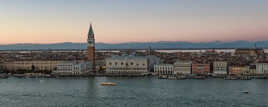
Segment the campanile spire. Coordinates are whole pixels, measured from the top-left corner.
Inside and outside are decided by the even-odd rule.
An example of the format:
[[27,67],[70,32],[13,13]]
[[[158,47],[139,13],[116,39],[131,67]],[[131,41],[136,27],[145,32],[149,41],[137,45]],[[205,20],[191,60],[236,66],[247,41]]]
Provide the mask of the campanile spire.
[[94,38],[94,33],[93,28],[91,22],[90,25],[90,29],[89,27],[88,37],[93,36]]
[[90,24],[90,26],[88,34],[88,41],[87,39],[88,45],[88,59],[92,65],[92,71],[95,72],[95,41],[93,29],[92,24]]

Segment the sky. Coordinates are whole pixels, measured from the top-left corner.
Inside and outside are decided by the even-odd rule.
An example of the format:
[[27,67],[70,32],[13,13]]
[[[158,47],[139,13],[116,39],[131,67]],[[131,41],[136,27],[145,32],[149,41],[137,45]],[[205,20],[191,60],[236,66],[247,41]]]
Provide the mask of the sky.
[[264,40],[268,40],[268,0],[0,0],[0,44],[29,43],[47,43],[70,42],[86,42],[89,25],[92,22],[95,35],[96,42],[111,43],[138,42],[174,41],[202,42],[217,41],[224,41],[247,40],[251,41]]

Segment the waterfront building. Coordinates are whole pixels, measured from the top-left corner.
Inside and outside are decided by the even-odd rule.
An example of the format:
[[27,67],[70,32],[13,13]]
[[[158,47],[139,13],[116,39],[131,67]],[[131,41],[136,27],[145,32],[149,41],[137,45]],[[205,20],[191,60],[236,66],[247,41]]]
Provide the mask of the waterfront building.
[[92,25],[93,24],[90,24],[90,28],[89,29],[87,43],[88,41],[88,59],[91,63],[93,73],[94,71],[95,73],[95,39],[93,30]]
[[95,66],[96,70],[95,68],[96,72],[104,72],[105,70],[105,60],[96,60],[95,62]]
[[251,75],[255,75],[256,73],[256,65],[250,65],[249,68],[249,73],[247,74]]
[[187,74],[191,74],[192,66],[192,62],[190,61],[186,61],[178,60],[180,61],[176,61],[174,64],[174,73],[178,75],[183,74],[183,75]]
[[58,63],[56,67],[56,70],[52,72],[55,73],[64,74],[79,75],[85,73],[86,73],[91,70],[90,62],[86,61],[87,62],[83,61],[62,61]]
[[238,75],[247,74],[249,71],[249,66],[237,66],[233,65],[235,66],[230,66],[229,69],[229,74],[232,75]]
[[256,66],[256,74],[268,74],[268,63],[257,63]]
[[107,58],[106,59],[106,73],[108,74],[131,75],[145,75],[149,73],[149,62],[147,58],[143,56],[115,56]]
[[165,75],[174,75],[174,68],[173,64],[156,64],[158,65],[154,65],[154,72],[160,76]]
[[194,74],[203,75],[207,75],[211,73],[211,64],[203,63],[193,63],[192,66],[192,73]]
[[56,69],[56,65],[57,65],[59,61],[12,61],[10,62],[6,62],[2,64],[3,68],[4,69],[10,71],[24,70],[29,71],[52,71]]
[[213,74],[220,75],[226,75],[228,72],[228,63],[225,61],[217,61],[213,62]]

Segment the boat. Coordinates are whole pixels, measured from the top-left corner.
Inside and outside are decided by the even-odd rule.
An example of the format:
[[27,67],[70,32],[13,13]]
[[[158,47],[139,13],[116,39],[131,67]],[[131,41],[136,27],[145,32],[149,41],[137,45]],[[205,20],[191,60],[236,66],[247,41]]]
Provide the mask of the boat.
[[250,92],[246,91],[241,91],[241,93],[249,94],[248,93]]
[[14,77],[23,78],[26,76],[23,74],[13,74]]
[[170,76],[166,79],[172,80],[176,80],[178,78],[174,76]]
[[177,80],[183,80],[188,78],[185,76],[177,76]]
[[116,86],[116,83],[110,82],[102,82],[101,85],[104,86]]
[[157,78],[160,79],[168,79],[168,76],[164,75],[161,75]]
[[252,78],[248,76],[243,76],[239,79],[242,80],[251,80]]
[[7,74],[0,74],[0,79],[5,79],[9,77]]
[[228,76],[223,79],[227,80],[239,80],[241,78],[234,76]]
[[194,76],[193,79],[205,80],[204,79],[206,78],[203,76]]

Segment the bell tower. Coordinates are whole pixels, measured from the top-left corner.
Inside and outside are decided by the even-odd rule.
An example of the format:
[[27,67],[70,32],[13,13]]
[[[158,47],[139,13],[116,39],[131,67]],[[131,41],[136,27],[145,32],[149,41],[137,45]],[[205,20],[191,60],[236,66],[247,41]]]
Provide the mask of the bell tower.
[[92,65],[92,71],[95,72],[95,41],[94,34],[92,26],[92,24],[90,24],[90,28],[89,29],[87,43],[88,41],[88,59]]

